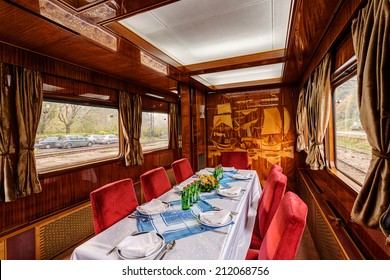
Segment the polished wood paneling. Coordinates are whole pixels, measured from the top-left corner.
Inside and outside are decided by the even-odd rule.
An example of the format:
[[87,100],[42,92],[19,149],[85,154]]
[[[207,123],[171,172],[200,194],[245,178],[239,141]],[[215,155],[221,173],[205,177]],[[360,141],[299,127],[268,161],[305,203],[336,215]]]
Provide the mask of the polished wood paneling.
[[[243,92],[238,91],[234,93],[215,93],[207,95],[206,105],[207,119],[207,147],[208,151],[207,160],[207,166],[215,166],[220,163],[220,153],[224,151],[248,151],[252,169],[256,170],[263,185],[268,175],[270,166],[274,163],[281,165],[284,170],[284,174],[288,175],[288,190],[295,190],[295,177],[296,173],[294,157],[294,141],[295,137],[293,88],[289,87],[278,88]],[[223,121],[224,118],[225,125],[220,123],[219,119]],[[231,114],[227,108],[227,107],[231,107]],[[228,124],[231,119],[232,128]]]
[[[304,84],[323,58],[327,52],[332,51],[336,46],[337,42],[350,35],[350,25],[354,16],[359,8],[364,4],[365,0],[351,0],[349,1],[343,1],[341,8],[337,12],[322,39],[312,58],[308,61],[308,65],[301,80],[300,85],[301,86]],[[343,63],[342,61],[337,61],[338,64]],[[349,50],[349,56],[350,54],[350,48]]]

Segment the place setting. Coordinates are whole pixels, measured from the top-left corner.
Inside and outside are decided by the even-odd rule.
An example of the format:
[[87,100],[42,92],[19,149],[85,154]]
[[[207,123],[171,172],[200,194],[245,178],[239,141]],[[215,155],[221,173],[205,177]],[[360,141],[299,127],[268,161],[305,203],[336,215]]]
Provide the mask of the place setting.
[[163,236],[153,230],[148,232],[137,232],[132,234],[124,239],[114,248],[119,258],[125,260],[155,260],[162,259],[167,251],[171,250],[175,245],[175,241],[173,240],[167,243],[166,244]]
[[155,215],[160,214],[166,211],[170,208],[170,204],[166,202],[164,202],[158,199],[152,199],[152,200],[139,206],[136,208],[138,212],[144,215]]
[[223,234],[227,234],[227,232],[218,230],[216,229],[221,228],[229,225],[234,222],[233,221],[233,216],[230,210],[221,209],[216,207],[211,210],[199,213],[197,216],[197,221],[198,219],[199,225],[196,227],[202,230],[207,230]]

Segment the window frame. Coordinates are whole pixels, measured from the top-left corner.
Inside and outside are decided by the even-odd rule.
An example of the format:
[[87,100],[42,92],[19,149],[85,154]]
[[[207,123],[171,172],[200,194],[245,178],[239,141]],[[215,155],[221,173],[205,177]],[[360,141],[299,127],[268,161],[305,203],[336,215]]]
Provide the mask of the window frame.
[[111,162],[115,162],[124,158],[124,148],[123,141],[122,128],[120,120],[119,107],[115,102],[110,102],[98,100],[93,100],[88,98],[84,98],[79,96],[70,96],[59,94],[46,93],[44,95],[43,102],[65,103],[85,106],[89,106],[101,108],[107,108],[114,109],[118,111],[118,131],[119,143],[118,154],[113,157],[100,158],[86,162],[77,163],[69,165],[64,166],[64,165],[51,168],[43,170],[39,170],[37,164],[37,169],[38,175],[40,179],[47,178],[54,176],[57,176],[66,172],[88,168],[103,164],[106,164]]
[[356,57],[353,57],[343,65],[332,75],[331,84],[331,100],[332,104],[331,109],[327,136],[325,139],[326,154],[328,164],[326,168],[329,171],[351,188],[356,194],[359,193],[362,187],[362,184],[341,170],[337,168],[337,152],[336,127],[335,112],[336,114],[335,106],[336,102],[335,97],[335,91],[337,87],[338,87],[353,77],[357,75],[357,64]]
[[[152,152],[156,152],[170,150],[169,147],[169,141],[170,137],[169,132],[169,112],[165,111],[166,110],[147,108],[149,107],[143,107],[142,109],[142,113],[162,113],[167,114],[168,130],[168,144],[166,148],[161,148],[149,149],[145,151],[144,150],[142,146],[142,143],[140,142],[142,149],[142,151],[144,155],[154,153]],[[142,123],[141,125],[141,131],[142,129]]]

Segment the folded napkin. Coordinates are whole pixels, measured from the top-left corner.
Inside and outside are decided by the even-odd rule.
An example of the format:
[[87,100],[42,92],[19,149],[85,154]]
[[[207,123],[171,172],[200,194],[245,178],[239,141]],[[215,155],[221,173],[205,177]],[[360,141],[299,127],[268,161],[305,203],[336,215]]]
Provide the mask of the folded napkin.
[[236,179],[248,179],[252,176],[250,174],[242,175],[244,174],[235,174],[231,176]]
[[213,211],[203,212],[199,214],[201,220],[208,224],[213,225],[221,225],[225,224],[229,221],[230,217],[230,211],[226,210],[221,210],[219,211]]
[[161,245],[161,239],[157,236],[155,232],[147,232],[149,233],[140,234],[132,236],[127,237],[116,246],[121,255],[126,258],[142,258],[147,256],[151,254],[157,250]]
[[241,187],[239,186],[231,186],[233,187],[223,188],[219,189],[219,191],[222,195],[233,196],[238,196],[241,192]]
[[144,214],[149,214],[163,212],[166,208],[166,204],[164,204],[161,200],[157,199],[152,199],[151,201],[147,203],[140,206],[138,206],[138,210]]

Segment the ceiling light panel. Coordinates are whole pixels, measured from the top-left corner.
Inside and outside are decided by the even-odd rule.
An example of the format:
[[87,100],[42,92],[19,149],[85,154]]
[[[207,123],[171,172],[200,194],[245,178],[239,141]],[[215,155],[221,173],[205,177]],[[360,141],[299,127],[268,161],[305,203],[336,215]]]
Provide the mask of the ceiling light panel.
[[286,40],[286,34],[291,2],[290,0],[182,0],[148,12],[135,15],[120,21],[120,23],[183,65],[193,64],[208,61],[284,48]]
[[193,76],[194,79],[202,83],[207,86],[214,86],[228,84],[243,82],[247,82],[263,80],[277,78],[281,77],[284,63],[280,63],[278,64],[268,65],[264,66],[252,67],[242,69],[226,71],[207,74]]

